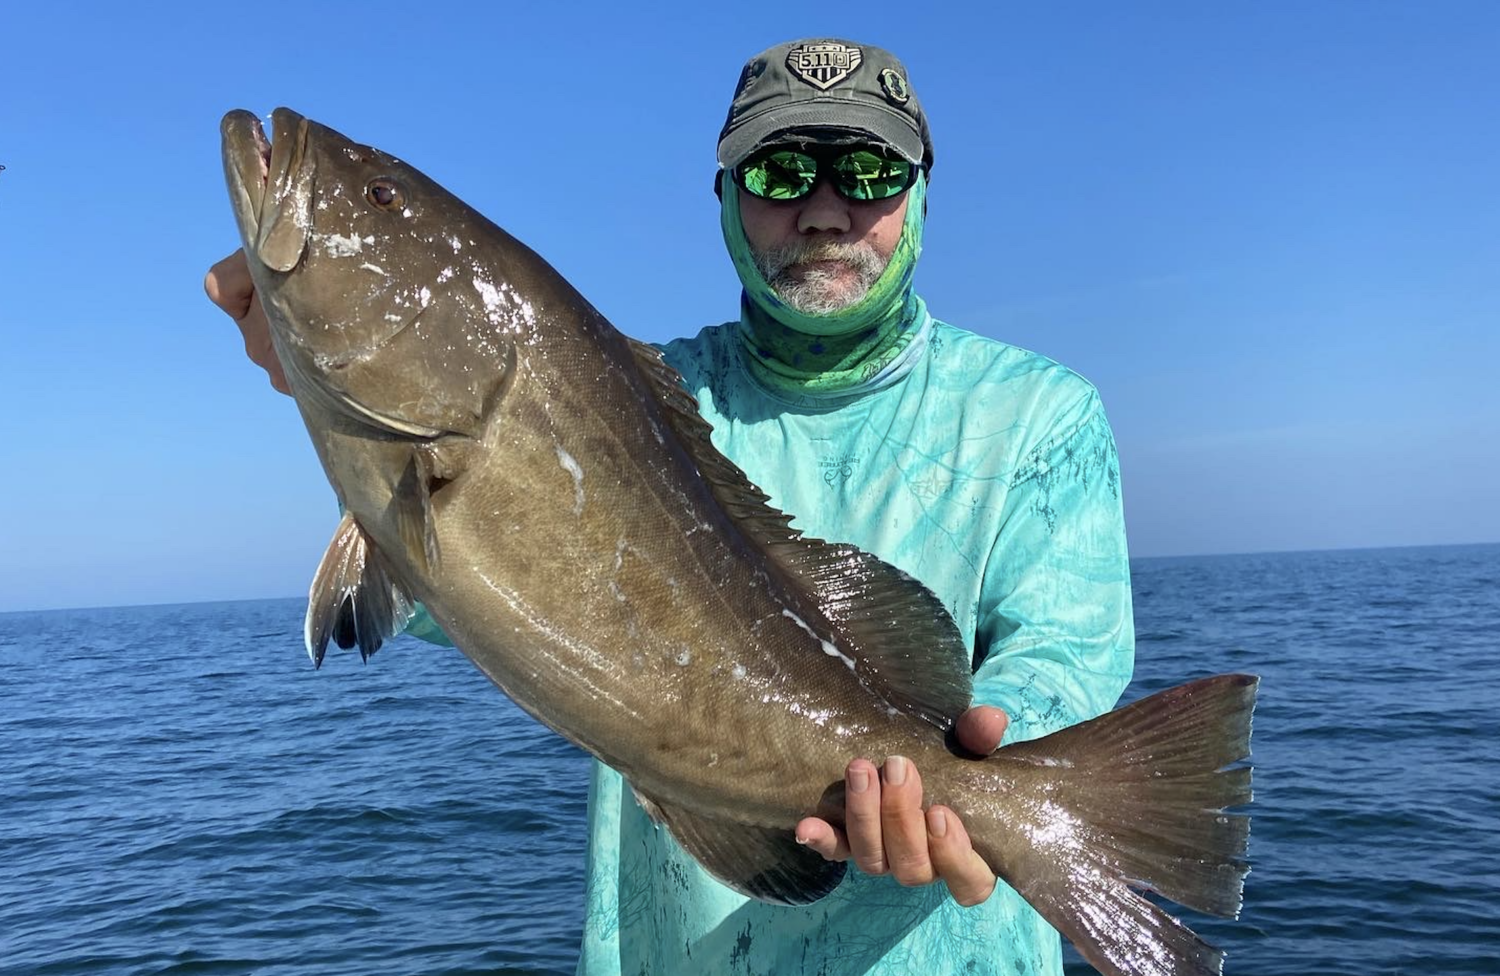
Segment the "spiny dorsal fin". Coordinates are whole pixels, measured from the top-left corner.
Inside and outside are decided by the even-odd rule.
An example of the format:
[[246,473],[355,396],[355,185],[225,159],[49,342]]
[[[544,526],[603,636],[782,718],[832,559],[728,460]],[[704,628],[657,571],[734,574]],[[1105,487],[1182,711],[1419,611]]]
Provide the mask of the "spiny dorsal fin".
[[745,895],[766,902],[785,905],[807,905],[825,896],[839,884],[845,873],[845,862],[828,861],[811,849],[797,843],[792,831],[714,819],[654,801],[637,790],[636,799],[652,820],[667,827],[682,848],[723,884]]
[[676,438],[695,463],[722,508],[777,568],[805,584],[800,588],[814,594],[819,614],[841,630],[860,677],[889,704],[947,730],[970,702],[972,687],[968,653],[953,621],[937,597],[916,579],[856,547],[806,537],[790,526],[791,517],[768,505],[768,496],[711,444],[711,426],[698,412],[696,400],[683,388],[681,377],[653,346],[630,340],[636,360]]
[[385,639],[399,634],[415,613],[415,600],[391,575],[385,563],[350,513],[344,515],[312,581],[304,629],[305,646],[316,667],[320,667],[330,638],[342,649],[358,646],[365,661],[380,648]]

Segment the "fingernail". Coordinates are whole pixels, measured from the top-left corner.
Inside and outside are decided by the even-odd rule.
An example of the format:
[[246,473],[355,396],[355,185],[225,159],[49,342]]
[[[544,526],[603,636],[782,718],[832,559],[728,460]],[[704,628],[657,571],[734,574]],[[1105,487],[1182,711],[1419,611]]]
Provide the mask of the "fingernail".
[[884,771],[884,780],[893,786],[900,786],[904,784],[907,774],[907,762],[902,756],[889,756],[885,762]]
[[942,838],[946,835],[948,827],[945,813],[939,809],[930,809],[928,812],[929,830],[934,837]]
[[863,768],[857,768],[850,771],[848,775],[849,788],[855,793],[864,793],[868,789],[869,783],[869,778],[868,771]]

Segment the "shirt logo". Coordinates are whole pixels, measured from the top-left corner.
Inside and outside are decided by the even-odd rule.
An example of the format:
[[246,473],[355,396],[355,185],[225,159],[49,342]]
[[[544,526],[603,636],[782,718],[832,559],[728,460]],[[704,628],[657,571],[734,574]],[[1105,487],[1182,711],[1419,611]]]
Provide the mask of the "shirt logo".
[[786,62],[788,69],[804,82],[824,91],[847,79],[862,61],[861,48],[836,42],[824,42],[795,46],[788,52]]
[[861,460],[858,455],[843,455],[839,456],[825,456],[819,462],[823,479],[829,487],[835,487],[840,484],[847,483],[853,475],[855,468]]

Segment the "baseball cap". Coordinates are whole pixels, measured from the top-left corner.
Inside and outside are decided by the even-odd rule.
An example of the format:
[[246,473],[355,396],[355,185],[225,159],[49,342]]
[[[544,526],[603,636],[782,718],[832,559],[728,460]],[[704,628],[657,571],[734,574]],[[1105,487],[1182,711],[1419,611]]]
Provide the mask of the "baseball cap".
[[927,118],[908,81],[905,67],[888,50],[839,39],[805,39],[779,44],[751,58],[744,67],[719,138],[717,157],[722,168],[732,168],[760,147],[794,134],[805,134],[819,141],[837,142],[870,139],[893,148],[909,160],[931,168],[933,151]]

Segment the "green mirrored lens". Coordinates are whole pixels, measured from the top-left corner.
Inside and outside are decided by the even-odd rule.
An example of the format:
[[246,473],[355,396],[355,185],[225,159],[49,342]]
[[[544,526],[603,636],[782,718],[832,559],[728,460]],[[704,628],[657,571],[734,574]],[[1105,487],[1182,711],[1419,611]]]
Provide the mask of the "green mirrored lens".
[[813,157],[789,149],[771,153],[757,161],[745,164],[740,171],[741,185],[749,192],[759,197],[775,200],[787,200],[799,198],[810,192],[816,181],[818,163]]
[[885,199],[896,195],[907,189],[911,184],[912,164],[904,159],[890,159],[872,151],[860,150],[843,155],[833,162],[836,178],[844,195],[852,199],[864,201]]
[[818,181],[820,168],[845,198],[857,201],[884,200],[908,190],[914,180],[914,163],[899,157],[891,158],[874,149],[858,149],[829,158],[817,156],[791,149],[774,150],[741,165],[736,173],[740,186],[759,198],[782,201],[799,199],[811,193]]

